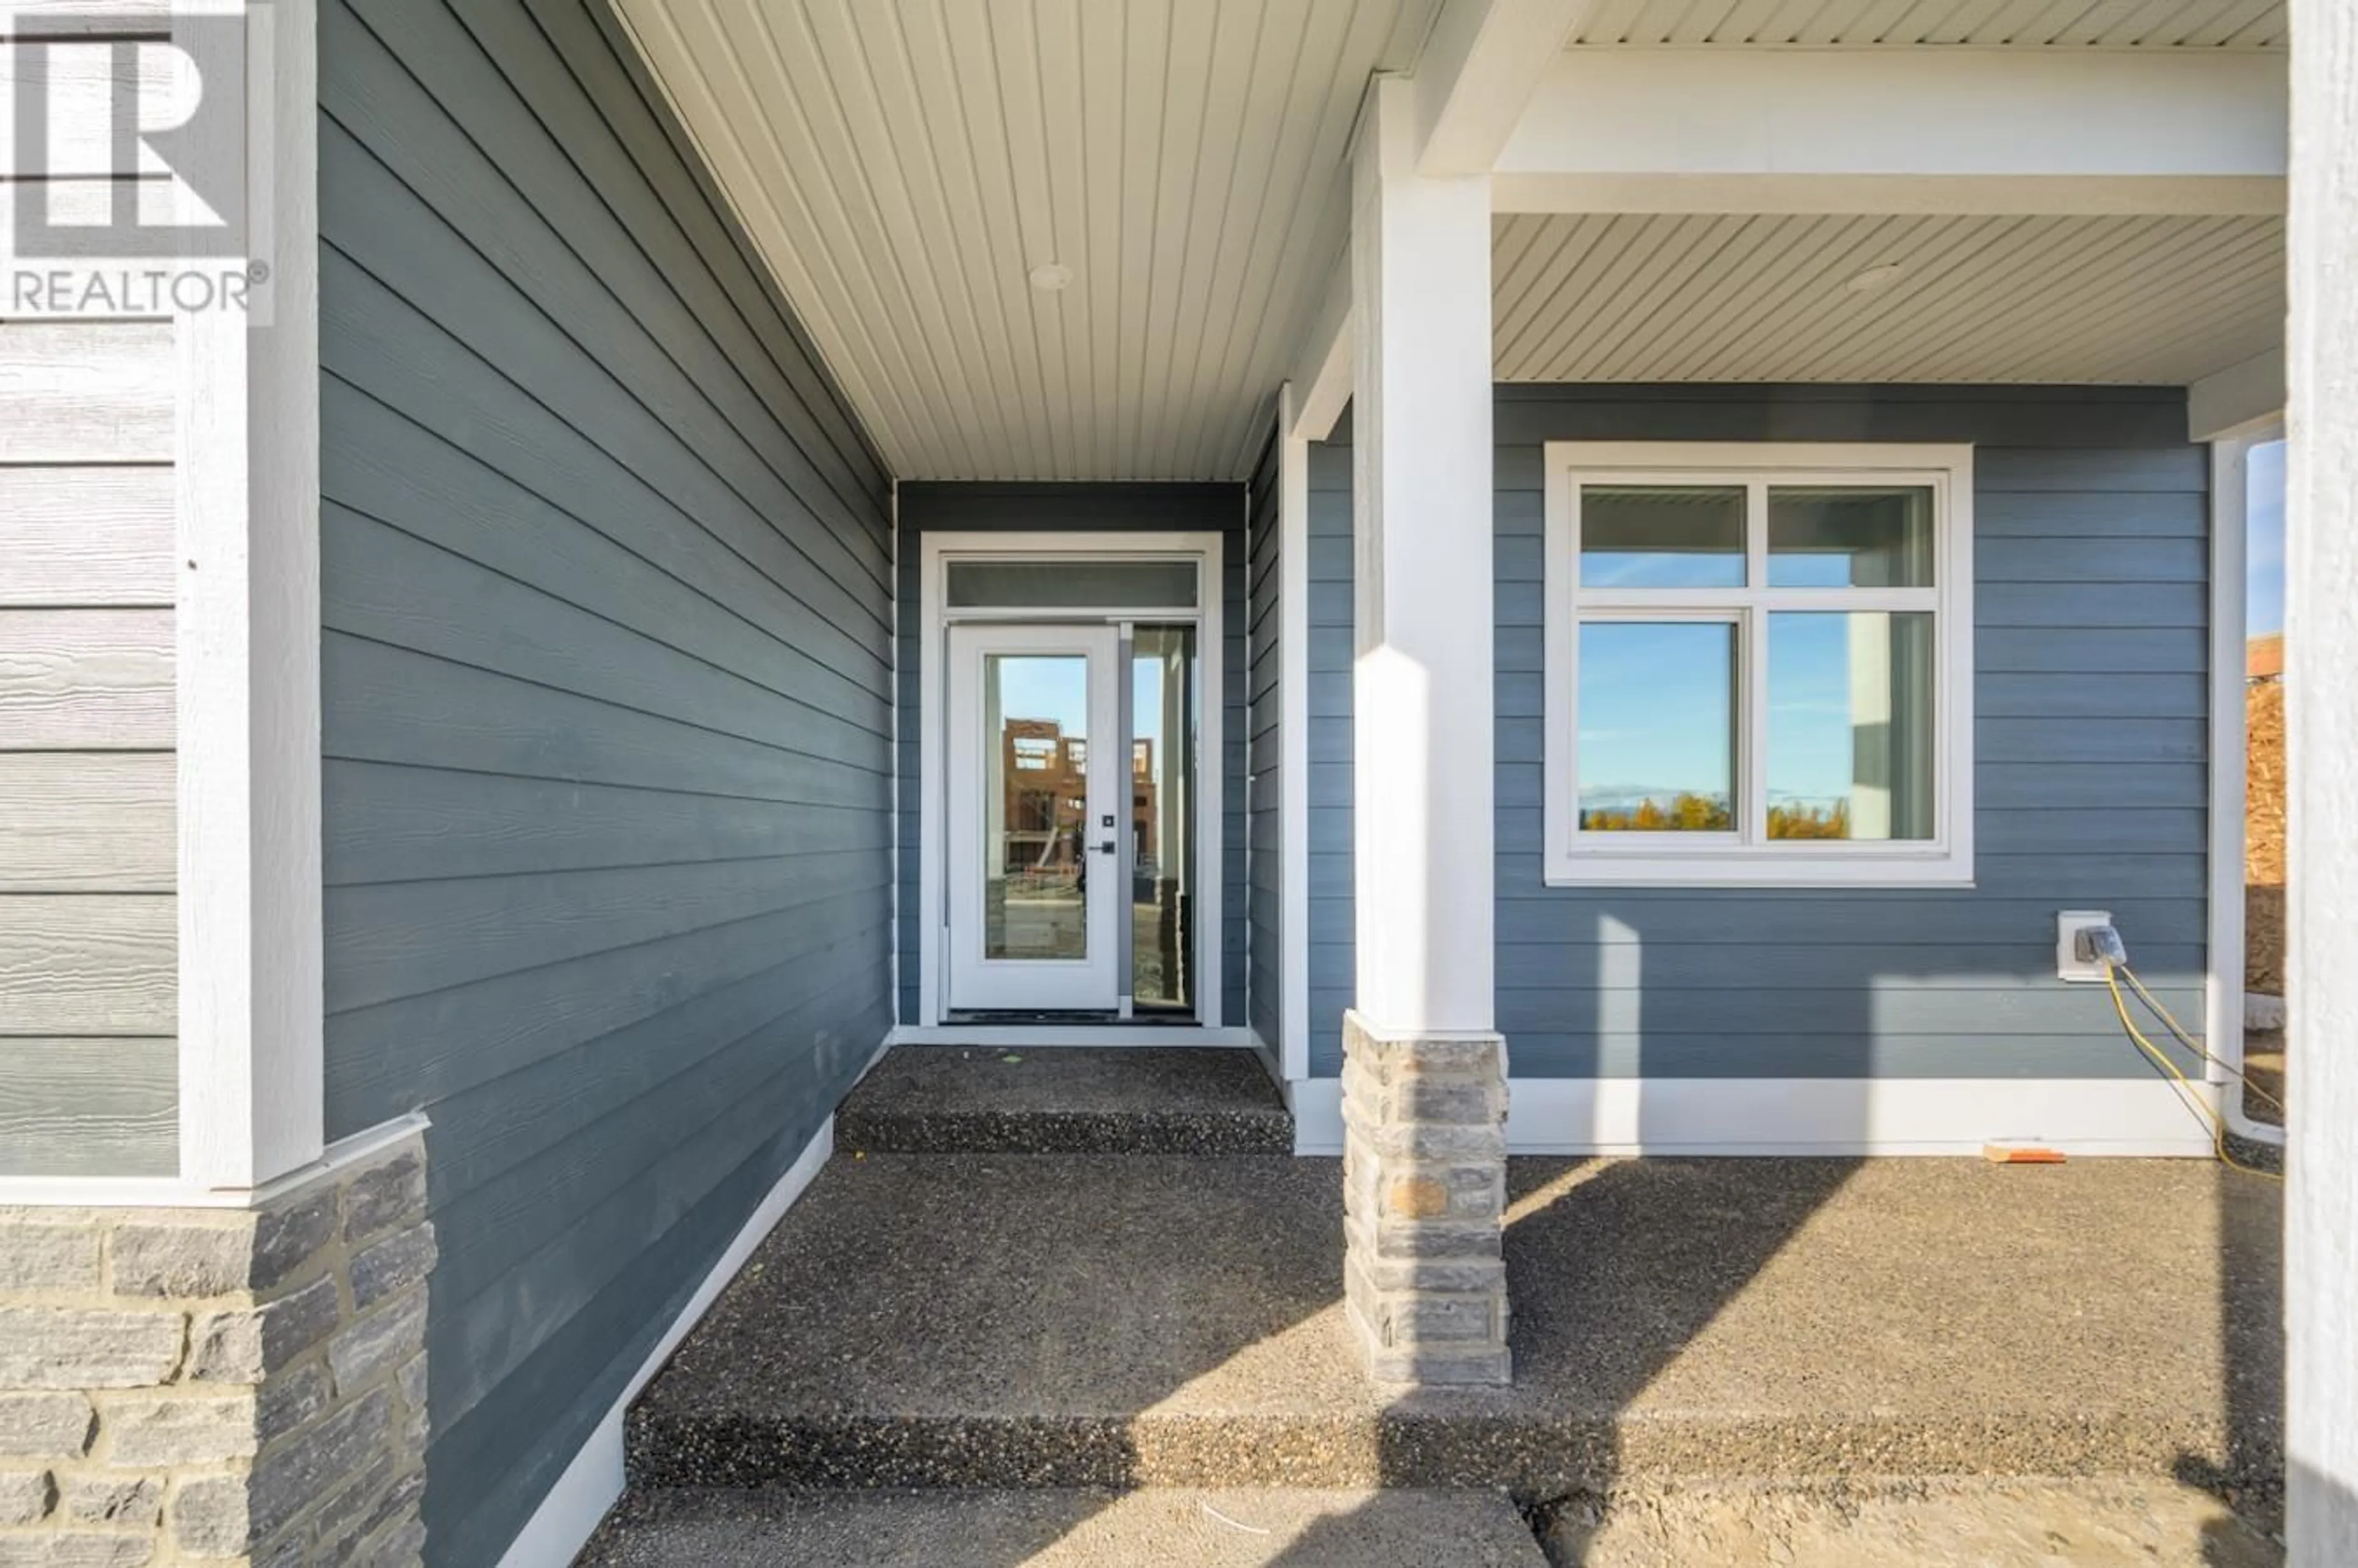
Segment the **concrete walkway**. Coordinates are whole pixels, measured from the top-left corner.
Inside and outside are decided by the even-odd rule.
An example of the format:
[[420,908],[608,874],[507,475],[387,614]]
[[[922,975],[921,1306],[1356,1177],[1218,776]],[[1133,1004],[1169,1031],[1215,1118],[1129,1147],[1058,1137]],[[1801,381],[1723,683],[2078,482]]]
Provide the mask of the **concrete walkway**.
[[740,1492],[674,1494],[636,1500],[610,1525],[581,1560],[581,1568],[1547,1568],[1547,1560],[1524,1519],[1497,1492],[1260,1490],[1231,1493],[1173,1489],[1119,1494],[1066,1490],[886,1492],[788,1496]]
[[1870,1490],[1844,1486],[1770,1488],[1726,1484],[1628,1489],[1605,1501],[1583,1498],[1545,1511],[1541,1522],[1552,1562],[1564,1568],[2280,1568],[2283,1546],[2235,1516],[2218,1499],[2184,1484],[2146,1479],[2104,1478],[2037,1481],[1970,1479],[1888,1484]]

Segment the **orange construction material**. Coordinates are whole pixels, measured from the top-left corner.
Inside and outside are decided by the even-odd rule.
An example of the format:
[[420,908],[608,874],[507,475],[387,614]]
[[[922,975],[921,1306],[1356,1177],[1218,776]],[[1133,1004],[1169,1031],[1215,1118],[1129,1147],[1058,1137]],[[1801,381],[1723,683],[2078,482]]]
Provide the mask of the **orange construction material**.
[[2011,1164],[2060,1164],[2066,1162],[2066,1156],[2059,1151],[2041,1146],[1988,1143],[1984,1148],[1985,1159],[1991,1162]]

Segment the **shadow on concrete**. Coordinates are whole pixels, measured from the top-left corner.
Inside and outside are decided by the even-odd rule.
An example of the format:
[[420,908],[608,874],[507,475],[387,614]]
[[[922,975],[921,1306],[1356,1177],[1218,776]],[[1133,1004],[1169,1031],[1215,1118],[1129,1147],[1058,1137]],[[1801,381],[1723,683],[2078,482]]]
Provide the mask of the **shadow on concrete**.
[[[1605,1496],[1626,1473],[1624,1414],[1858,1167],[1858,1161],[1830,1159],[1723,1162],[1530,1157],[1509,1160],[1506,1244],[1516,1386],[1499,1393],[1418,1392],[1395,1399],[1381,1429],[1379,1463],[1385,1486],[1483,1485],[1507,1488],[1538,1536],[1563,1512]],[[1324,1568],[1341,1560],[1328,1545],[1350,1528],[1347,1520],[1327,1520],[1271,1563],[1285,1568]],[[1660,1452],[1635,1457],[1640,1465],[1662,1462]]]
[[[2186,1162],[2096,1162],[2018,1170],[1953,1160],[1520,1158],[1510,1162],[1506,1240],[1517,1377],[1511,1390],[1390,1395],[1365,1384],[1340,1314],[1341,1197],[1337,1162],[1269,1155],[903,1154],[842,1151],[632,1414],[633,1478],[653,1487],[1074,1488],[1011,1537],[962,1539],[962,1563],[1015,1568],[1051,1541],[1095,1540],[1120,1492],[1135,1487],[1506,1487],[1543,1519],[1626,1487],[1712,1476],[1857,1479],[1892,1474],[2160,1472],[2176,1454],[2186,1476],[2246,1501],[2263,1489],[2282,1441],[2276,1413],[2275,1194],[2266,1184]],[[1412,1505],[1378,1496],[1354,1514],[1317,1519],[1260,1562],[1307,1568]],[[773,1493],[772,1530],[800,1530]]]

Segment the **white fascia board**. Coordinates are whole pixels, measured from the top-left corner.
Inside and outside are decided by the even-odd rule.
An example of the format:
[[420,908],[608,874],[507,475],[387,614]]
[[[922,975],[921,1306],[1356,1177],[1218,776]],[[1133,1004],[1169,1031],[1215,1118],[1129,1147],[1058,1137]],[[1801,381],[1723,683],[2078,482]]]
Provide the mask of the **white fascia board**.
[[1346,254],[1331,271],[1318,310],[1295,357],[1294,372],[1288,379],[1293,393],[1289,416],[1281,433],[1284,438],[1313,442],[1324,440],[1333,430],[1351,395],[1355,357],[1354,315],[1350,267]]
[[2189,439],[2198,442],[2217,440],[2281,420],[2285,406],[2286,358],[2281,344],[2206,376],[2188,387]]
[[1498,211],[2243,214],[2282,212],[2286,195],[2288,97],[2283,59],[2261,54],[2182,56],[2130,52],[1574,50],[1558,55],[1495,167],[1492,202]]
[[1445,0],[1414,72],[1421,145],[1418,171],[1428,176],[1488,174],[1591,0]]

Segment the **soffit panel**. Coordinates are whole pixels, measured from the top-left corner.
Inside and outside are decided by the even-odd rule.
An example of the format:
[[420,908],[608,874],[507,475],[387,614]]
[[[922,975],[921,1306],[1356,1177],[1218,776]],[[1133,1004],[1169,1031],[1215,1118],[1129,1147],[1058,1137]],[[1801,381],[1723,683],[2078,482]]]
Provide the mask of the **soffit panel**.
[[[1503,215],[1495,222],[1494,308],[1498,374],[1507,381],[2184,384],[2281,344],[2286,302],[2283,220],[2274,217],[1950,217],[1626,215]],[[1858,292],[1851,283],[1871,268],[1899,267],[1882,287]]]
[[[1240,478],[1257,449],[1258,420],[1346,244],[1349,134],[1368,73],[1412,67],[1440,0],[621,0],[640,47],[800,317],[899,478],[918,479]],[[1033,289],[1028,275],[1052,263],[1072,269],[1062,292]]]
[[2286,0],[1596,0],[1571,38],[1572,46],[1764,45],[1833,48],[1919,46],[2197,49],[2282,49],[2287,39]]

